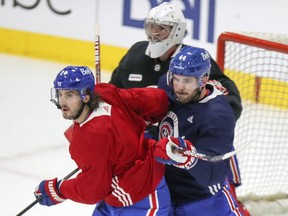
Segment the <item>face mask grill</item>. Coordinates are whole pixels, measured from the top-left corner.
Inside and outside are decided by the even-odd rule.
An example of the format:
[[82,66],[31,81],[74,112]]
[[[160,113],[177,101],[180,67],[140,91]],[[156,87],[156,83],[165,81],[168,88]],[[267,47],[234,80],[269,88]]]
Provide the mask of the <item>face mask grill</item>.
[[147,35],[149,41],[153,43],[158,42],[160,42],[171,37],[171,33],[173,29],[174,25],[173,23],[168,24],[170,25],[158,24],[154,22],[146,22],[144,26],[146,35]]

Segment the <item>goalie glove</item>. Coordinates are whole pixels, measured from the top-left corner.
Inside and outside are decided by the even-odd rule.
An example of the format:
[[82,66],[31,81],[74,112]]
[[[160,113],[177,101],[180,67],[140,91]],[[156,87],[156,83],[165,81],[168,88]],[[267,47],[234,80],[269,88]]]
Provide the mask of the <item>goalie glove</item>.
[[[198,160],[198,159],[186,154],[185,155],[185,151],[192,151],[196,152],[196,150],[192,143],[179,137],[178,138],[172,137],[167,137],[169,138],[164,138],[159,141],[156,143],[155,154],[156,160],[161,163],[175,166],[176,167],[183,169],[190,169],[195,166]],[[184,150],[184,153],[179,152],[178,149]]]
[[215,80],[208,80],[207,84],[209,84],[213,86],[225,95],[228,95],[228,91],[227,90],[219,81]]
[[34,194],[37,200],[40,196],[41,198],[39,202],[42,205],[48,206],[55,205],[61,203],[66,200],[61,194],[59,190],[59,188],[63,180],[61,181],[62,180],[57,181],[57,178],[55,178],[51,180],[46,180],[42,181],[36,189],[34,193]]

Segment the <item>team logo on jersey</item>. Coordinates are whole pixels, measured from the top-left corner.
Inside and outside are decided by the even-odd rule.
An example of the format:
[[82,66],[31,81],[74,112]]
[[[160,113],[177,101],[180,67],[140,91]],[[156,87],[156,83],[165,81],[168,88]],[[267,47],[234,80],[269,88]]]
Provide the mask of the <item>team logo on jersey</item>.
[[142,74],[129,74],[128,80],[130,81],[134,81],[138,82],[142,81],[143,77]]
[[179,136],[178,122],[178,118],[176,114],[174,112],[170,111],[169,111],[164,119],[160,122],[159,127],[159,139],[170,136],[177,137]]
[[194,116],[193,115],[187,118],[188,123],[189,121],[192,125],[193,121],[193,118]]
[[111,111],[111,106],[103,106],[103,108],[106,112],[110,113]]
[[159,136],[162,138],[170,136],[173,136],[173,130],[172,125],[168,122],[164,121],[162,125],[161,123],[160,130],[159,129],[160,133]]
[[111,115],[111,111],[112,107],[111,105],[104,102],[100,102],[99,105],[99,109],[96,110],[97,114],[96,112],[97,116],[108,115],[110,116]]
[[158,72],[159,70],[160,72],[161,66],[160,64],[156,64],[154,67],[154,71]]

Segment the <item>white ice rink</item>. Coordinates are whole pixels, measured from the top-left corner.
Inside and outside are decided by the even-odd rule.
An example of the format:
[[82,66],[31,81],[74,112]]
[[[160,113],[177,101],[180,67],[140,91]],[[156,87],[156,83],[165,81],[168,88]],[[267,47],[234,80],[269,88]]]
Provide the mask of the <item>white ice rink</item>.
[[[71,124],[71,121],[63,119],[61,113],[49,100],[52,83],[57,73],[68,65],[59,63],[45,61],[3,54],[0,54],[0,96],[1,100],[0,111],[1,115],[0,128],[0,183],[1,187],[0,216],[14,216],[21,211],[35,200],[33,193],[36,186],[44,179],[51,179],[55,177],[62,178],[76,168],[76,166],[70,156],[68,150],[68,144],[63,135],[64,130]],[[37,204],[24,214],[28,216],[91,216],[94,209],[94,205],[87,205],[76,203],[68,200],[63,203],[52,207],[48,207]],[[111,73],[102,73],[102,81],[107,82]],[[280,215],[288,215],[288,214],[273,214],[273,216]]]

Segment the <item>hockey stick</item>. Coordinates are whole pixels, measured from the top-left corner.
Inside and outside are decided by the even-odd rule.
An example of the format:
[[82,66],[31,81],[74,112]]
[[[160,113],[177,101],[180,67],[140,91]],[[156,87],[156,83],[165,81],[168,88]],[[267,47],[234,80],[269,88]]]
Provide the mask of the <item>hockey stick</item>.
[[99,26],[98,22],[95,26],[95,40],[94,44],[95,54],[94,52],[95,56],[95,78],[96,84],[101,82],[101,78],[100,63],[100,35]]
[[[39,196],[39,197],[24,209],[19,213],[15,216],[20,216],[22,215],[35,205],[42,199],[42,196]],[[79,168],[77,168],[74,170],[62,179],[66,180],[68,179],[80,170],[79,169]]]
[[[202,160],[212,162],[219,162],[227,159],[235,155],[242,150],[248,146],[252,142],[248,142],[247,144],[235,150],[224,154],[218,155],[213,156],[204,154],[203,153],[193,152],[188,150],[184,150],[180,148],[177,146],[173,146],[172,148],[172,152],[177,152],[185,156],[185,155],[188,156],[188,155],[196,158]],[[168,137],[169,141],[174,142],[172,141],[171,141],[170,137]]]
[[99,21],[100,5],[99,1],[95,1],[95,23],[94,36],[95,38],[94,45],[95,67],[95,84],[97,84],[101,82],[100,59],[100,28]]

